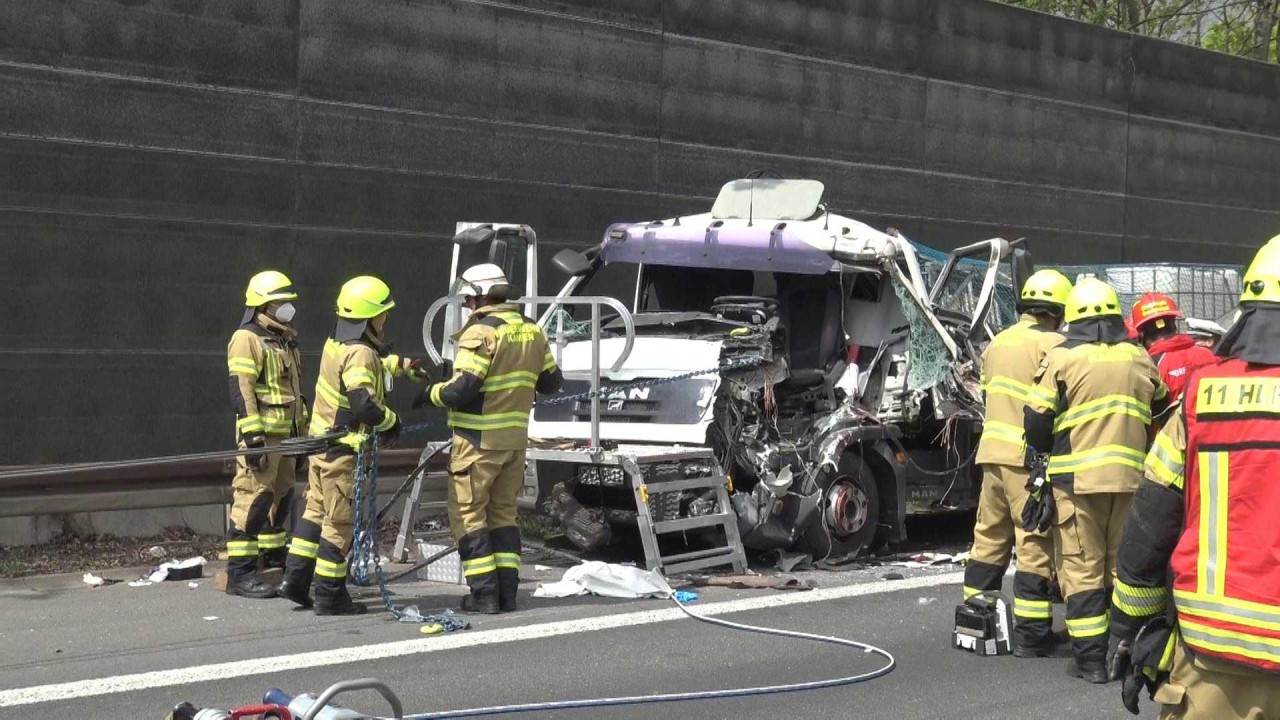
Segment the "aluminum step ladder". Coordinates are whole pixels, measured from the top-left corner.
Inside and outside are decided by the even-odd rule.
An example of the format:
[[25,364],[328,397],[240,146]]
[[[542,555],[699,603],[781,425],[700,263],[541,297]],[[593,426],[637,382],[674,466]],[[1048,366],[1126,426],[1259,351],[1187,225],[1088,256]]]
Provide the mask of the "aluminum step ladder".
[[[428,474],[427,466],[437,454],[449,455],[449,442],[429,442],[420,455],[419,464],[384,507],[384,512],[389,511],[401,494],[408,490],[392,555],[391,561],[401,563],[408,562],[411,554],[417,552],[416,541],[422,539],[434,539],[449,533],[415,533],[414,528],[418,512],[423,509],[436,510],[448,510],[448,501],[437,500],[426,502],[422,501],[424,487]],[[449,538],[446,544],[451,544],[453,539]]]
[[[736,573],[747,572],[747,563],[728,489],[729,480],[709,448],[636,445],[619,447],[613,450],[531,448],[527,453],[530,460],[619,468],[626,475],[634,496],[637,510],[636,520],[645,554],[645,568],[672,575],[721,566],[731,566]],[[655,519],[654,508],[662,505],[661,495],[708,489],[714,490],[715,506],[713,512],[685,517]],[[669,555],[661,554],[660,536],[705,528],[723,530],[723,540],[710,547]],[[704,465],[710,470],[701,476],[659,480],[650,470],[653,465],[693,461]]]

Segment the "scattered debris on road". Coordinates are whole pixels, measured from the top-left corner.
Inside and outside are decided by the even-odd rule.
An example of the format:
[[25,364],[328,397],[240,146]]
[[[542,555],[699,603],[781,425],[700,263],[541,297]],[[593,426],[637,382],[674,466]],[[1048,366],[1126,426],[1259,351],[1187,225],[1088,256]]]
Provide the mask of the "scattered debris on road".
[[0,576],[5,578],[83,572],[85,567],[99,571],[155,563],[163,558],[153,557],[152,550],[158,547],[164,550],[167,558],[201,556],[214,560],[225,543],[225,537],[199,534],[184,528],[167,528],[162,535],[145,538],[124,538],[107,535],[89,535],[63,534],[44,544],[25,546],[0,546]]
[[755,575],[715,575],[693,579],[693,585],[697,587],[725,587],[733,589],[754,589],[793,590],[800,591],[813,589],[814,585],[811,581],[803,581],[795,577]]
[[591,561],[568,569],[560,581],[540,584],[534,593],[534,597],[549,598],[561,598],[588,594],[627,599],[632,599],[670,596],[673,590],[658,570],[649,571],[630,566]]

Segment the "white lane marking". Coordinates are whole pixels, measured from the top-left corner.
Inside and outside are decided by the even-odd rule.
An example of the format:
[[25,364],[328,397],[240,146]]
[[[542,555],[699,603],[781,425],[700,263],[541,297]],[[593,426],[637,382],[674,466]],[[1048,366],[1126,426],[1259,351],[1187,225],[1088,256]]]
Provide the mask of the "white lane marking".
[[[18,706],[243,677],[443,651],[476,646],[545,638],[672,621],[686,617],[679,609],[674,608],[642,611],[475,632],[462,632],[449,635],[230,662],[20,688],[0,691],[0,707]],[[695,605],[698,612],[705,615],[718,615],[812,603],[960,583],[964,573],[947,573],[914,578],[777,594]]]

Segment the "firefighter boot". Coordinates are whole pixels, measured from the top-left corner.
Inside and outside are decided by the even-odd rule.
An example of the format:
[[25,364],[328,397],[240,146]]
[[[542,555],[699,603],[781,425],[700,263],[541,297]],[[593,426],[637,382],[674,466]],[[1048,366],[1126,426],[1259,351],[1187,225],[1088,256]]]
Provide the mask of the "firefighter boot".
[[234,558],[228,561],[226,591],[228,595],[239,596],[254,599],[269,599],[277,596],[277,588],[263,583],[256,577],[256,556],[247,558]]
[[310,595],[310,590],[314,574],[314,560],[291,554],[287,558],[283,580],[279,590],[281,596],[304,608],[312,608],[314,603]]
[[1014,580],[1014,656],[1021,658],[1047,657],[1053,654],[1061,639],[1053,632],[1052,593],[1049,579],[1029,572],[1017,571]]
[[1094,684],[1106,684],[1109,680],[1105,661],[1096,662],[1092,659],[1081,660],[1073,657],[1069,662],[1067,673],[1070,677],[1080,678]]
[[367,606],[353,602],[347,589],[345,580],[337,580],[321,577],[317,577],[315,581],[315,598],[314,613],[318,616],[343,615],[362,615],[367,613]]
[[282,583],[279,590],[280,595],[305,608],[311,608],[314,604],[310,594],[316,567],[316,562],[320,547],[319,543],[321,530],[317,524],[304,518],[299,520],[293,536],[288,543],[288,551]]
[[513,612],[517,610],[517,595],[519,584],[519,570],[501,568],[497,571],[498,579],[498,604],[501,612]]
[[497,593],[493,590],[481,590],[473,588],[471,594],[463,597],[460,604],[460,611],[466,613],[473,613],[495,615],[501,611]]
[[499,586],[496,559],[494,554],[488,529],[468,533],[459,540],[458,550],[466,580],[470,589],[470,594],[462,599],[460,608],[463,612],[489,614],[497,614],[499,610]]
[[271,506],[272,495],[264,492],[243,492],[233,486],[234,493],[231,520],[226,546],[228,559],[226,594],[255,599],[264,599],[276,597],[276,588],[262,583],[257,577],[257,564],[259,552],[259,535],[266,522]]
[[519,575],[521,559],[521,540],[518,527],[512,526],[504,526],[492,530],[490,534],[497,569],[498,597],[499,609],[503,612],[513,612],[517,610],[517,596],[520,580]]

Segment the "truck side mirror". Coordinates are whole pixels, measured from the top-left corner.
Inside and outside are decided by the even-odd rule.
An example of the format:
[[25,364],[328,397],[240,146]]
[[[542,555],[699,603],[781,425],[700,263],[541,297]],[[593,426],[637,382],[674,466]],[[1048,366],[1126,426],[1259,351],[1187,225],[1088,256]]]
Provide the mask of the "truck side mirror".
[[1020,297],[1022,288],[1026,281],[1035,271],[1034,263],[1030,251],[1022,247],[1014,247],[1011,259],[1011,277],[1015,298]]
[[492,225],[487,224],[471,228],[455,235],[453,242],[458,245],[463,246],[475,246],[492,240],[497,234]]
[[571,277],[577,277],[585,275],[591,270],[592,262],[585,254],[580,251],[569,248],[565,248],[558,252],[553,258],[552,262],[557,268]]

